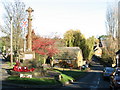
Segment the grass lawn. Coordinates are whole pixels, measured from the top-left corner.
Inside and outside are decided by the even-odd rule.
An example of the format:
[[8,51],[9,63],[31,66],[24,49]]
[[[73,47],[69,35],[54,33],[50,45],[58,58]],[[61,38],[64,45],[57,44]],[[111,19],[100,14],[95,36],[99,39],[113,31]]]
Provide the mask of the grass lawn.
[[87,72],[79,71],[61,71],[62,73],[68,76],[72,76],[70,77],[74,78],[74,80],[78,79],[83,76],[87,74]]
[[55,78],[21,78],[18,76],[10,76],[6,79],[11,83],[22,84],[37,85],[52,85],[57,84],[59,83],[55,80],[53,79]]
[[85,70],[81,71],[76,69],[69,70],[71,69],[64,69],[64,70],[61,68],[55,68],[55,69],[56,72],[60,72],[63,78],[61,79],[61,83],[65,83],[67,81],[72,80],[76,80],[80,78],[81,76],[81,78],[86,75],[87,75],[87,71],[86,73]]
[[22,84],[37,85],[53,85],[61,83],[64,84],[64,83],[72,80],[76,80],[81,77],[85,76],[87,73],[88,72],[78,70],[76,69],[71,69],[73,70],[68,69],[64,69],[64,70],[60,68],[54,68],[53,71],[61,73],[61,75],[62,77],[60,82],[57,81],[53,78],[48,77],[42,78],[21,78],[18,76],[10,76],[6,79],[12,83]]

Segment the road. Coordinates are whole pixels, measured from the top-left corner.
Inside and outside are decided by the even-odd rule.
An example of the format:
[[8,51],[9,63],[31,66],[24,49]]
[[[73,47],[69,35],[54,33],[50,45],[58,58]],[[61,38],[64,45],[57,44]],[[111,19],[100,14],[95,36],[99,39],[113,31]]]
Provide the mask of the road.
[[70,88],[68,89],[73,88],[85,89],[90,90],[98,90],[98,89],[102,90],[100,89],[109,90],[109,81],[105,80],[107,81],[103,80],[102,76],[102,72],[103,66],[98,63],[95,63],[93,67],[91,67],[91,69],[86,76],[75,82],[69,85],[65,85],[65,86],[59,89],[56,90],[60,90],[64,88]]
[[[57,87],[55,90],[69,89],[78,88],[83,90],[83,89],[87,90],[85,89],[90,90],[96,90],[100,89],[101,90],[102,89],[107,90],[108,89],[109,90],[109,81],[104,81],[102,77],[102,72],[103,66],[98,63],[94,63],[94,66],[91,67],[91,69],[86,76],[80,79],[75,82],[71,83],[73,84],[66,85],[62,87],[57,89]],[[16,87],[5,85],[4,86],[3,84],[2,89],[9,88],[9,89],[12,88],[10,89],[14,88],[18,88]],[[2,59],[0,59],[0,63],[3,63],[5,62],[2,62]],[[0,68],[2,65],[0,64]],[[0,76],[2,76],[1,73]]]

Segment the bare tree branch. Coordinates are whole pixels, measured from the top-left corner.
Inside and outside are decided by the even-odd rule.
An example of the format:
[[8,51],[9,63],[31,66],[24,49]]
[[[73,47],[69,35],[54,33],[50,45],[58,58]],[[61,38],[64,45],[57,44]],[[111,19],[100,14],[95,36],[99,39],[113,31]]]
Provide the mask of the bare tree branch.
[[16,51],[22,48],[23,42],[20,42],[20,41],[23,37],[22,38],[23,31],[20,27],[20,23],[21,23],[23,19],[26,19],[26,15],[25,4],[19,0],[14,0],[14,2],[5,2],[7,1],[2,2],[5,10],[6,12],[4,15],[4,21],[5,25],[0,27],[1,31],[7,35],[8,36],[10,36],[10,17],[12,17],[13,23],[13,47],[15,51]]

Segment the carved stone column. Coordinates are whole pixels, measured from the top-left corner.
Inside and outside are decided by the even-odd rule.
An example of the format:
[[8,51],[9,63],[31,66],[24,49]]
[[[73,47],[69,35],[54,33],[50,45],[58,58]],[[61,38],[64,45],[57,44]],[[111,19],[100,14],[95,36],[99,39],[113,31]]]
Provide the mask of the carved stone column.
[[26,43],[27,45],[26,46],[27,50],[25,51],[23,56],[24,60],[24,63],[29,62],[25,60],[31,60],[35,59],[35,53],[36,52],[32,51],[32,19],[31,14],[34,10],[30,7],[26,10],[28,13],[28,32],[26,37],[27,41]]
[[32,51],[32,35],[31,37],[32,29],[32,19],[31,14],[34,10],[30,7],[26,10],[28,13],[28,30],[27,43],[27,51]]

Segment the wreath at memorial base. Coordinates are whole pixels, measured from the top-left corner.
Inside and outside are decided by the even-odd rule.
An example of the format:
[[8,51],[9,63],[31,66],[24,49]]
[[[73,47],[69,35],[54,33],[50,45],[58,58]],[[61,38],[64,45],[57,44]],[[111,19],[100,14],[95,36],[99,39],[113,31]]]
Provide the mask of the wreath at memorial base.
[[22,66],[24,67],[20,66],[20,62],[18,61],[16,61],[16,63],[13,68],[13,71],[20,72],[32,72],[36,69],[34,68],[28,69],[28,67],[26,66]]

